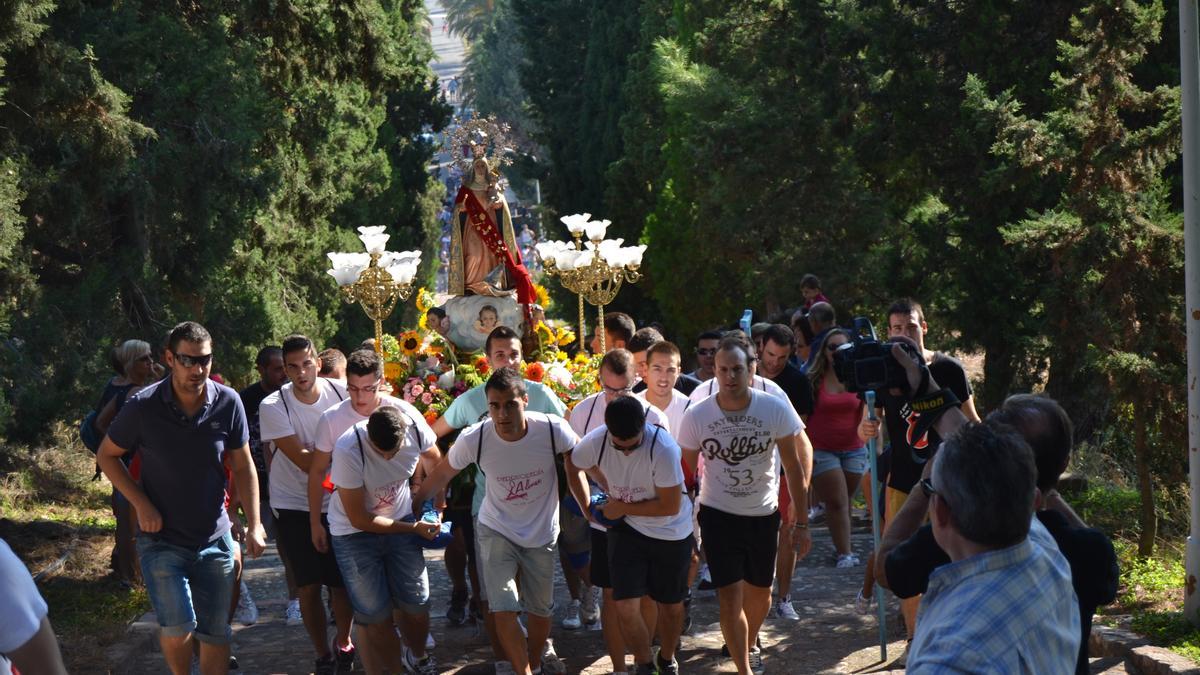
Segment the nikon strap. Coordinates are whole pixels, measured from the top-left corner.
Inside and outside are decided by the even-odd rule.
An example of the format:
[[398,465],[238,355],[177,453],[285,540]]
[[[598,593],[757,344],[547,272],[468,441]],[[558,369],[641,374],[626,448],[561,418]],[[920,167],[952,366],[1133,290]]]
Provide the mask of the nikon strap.
[[910,404],[912,410],[918,417],[913,429],[913,439],[924,438],[945,411],[952,408],[959,407],[961,403],[953,391],[947,387],[917,399],[913,400]]

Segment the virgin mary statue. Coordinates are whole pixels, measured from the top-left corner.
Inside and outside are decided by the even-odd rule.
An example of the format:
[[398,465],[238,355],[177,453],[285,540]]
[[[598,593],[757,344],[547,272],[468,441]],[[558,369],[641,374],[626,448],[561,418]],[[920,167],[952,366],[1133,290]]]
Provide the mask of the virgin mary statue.
[[476,295],[503,297],[515,295],[518,303],[526,305],[536,301],[531,278],[524,264],[515,237],[508,205],[499,187],[499,175],[480,151],[473,158],[470,171],[464,172],[463,183],[457,194],[452,219],[448,282],[450,295]]

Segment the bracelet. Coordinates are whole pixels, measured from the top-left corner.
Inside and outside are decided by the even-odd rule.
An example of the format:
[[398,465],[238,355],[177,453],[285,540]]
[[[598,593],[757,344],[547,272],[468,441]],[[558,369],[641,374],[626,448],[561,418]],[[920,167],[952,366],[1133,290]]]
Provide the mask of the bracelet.
[[808,523],[793,523],[792,527],[793,529],[806,530],[810,527]]

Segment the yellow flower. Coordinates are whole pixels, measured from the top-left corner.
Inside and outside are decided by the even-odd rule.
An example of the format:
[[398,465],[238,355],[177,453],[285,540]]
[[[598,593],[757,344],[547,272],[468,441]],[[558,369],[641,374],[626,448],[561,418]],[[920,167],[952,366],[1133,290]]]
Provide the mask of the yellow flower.
[[546,288],[542,285],[538,284],[534,284],[534,287],[537,299],[537,303],[541,305],[544,309],[549,307],[552,303],[552,300]]
[[575,341],[576,337],[570,330],[565,328],[560,331],[557,337],[557,342],[558,346],[565,346],[570,344]]
[[420,336],[416,331],[410,330],[401,334],[398,339],[400,347],[401,353],[407,356],[412,356],[417,354],[420,349],[422,341]]
[[539,342],[548,343],[553,343],[555,338],[554,331],[545,322],[539,322],[536,327],[535,330],[538,335]]
[[588,363],[590,359],[588,355],[585,352],[581,351],[576,354],[574,360],[575,364],[584,365]]
[[385,379],[392,381],[397,380],[401,375],[403,370],[399,363],[391,362],[386,362],[384,365],[384,373]]
[[423,331],[428,331],[427,319],[428,315],[427,313],[419,313],[418,325],[419,329]]
[[424,322],[424,316],[434,305],[434,295],[425,288],[418,289],[415,305],[422,318]]

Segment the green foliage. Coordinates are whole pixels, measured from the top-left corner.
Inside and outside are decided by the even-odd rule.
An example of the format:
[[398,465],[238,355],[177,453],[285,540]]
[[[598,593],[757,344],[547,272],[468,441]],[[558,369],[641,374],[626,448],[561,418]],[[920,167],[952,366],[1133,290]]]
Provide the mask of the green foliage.
[[353,227],[389,224],[395,245],[434,250],[433,185],[424,169],[432,150],[419,135],[444,123],[447,114],[430,71],[423,4],[415,0],[330,4],[306,0],[288,3],[211,3],[183,6],[136,2],[113,5],[24,3],[14,40],[0,27],[0,56],[6,59],[6,94],[0,117],[0,190],[0,261],[22,261],[0,266],[6,304],[0,307],[0,328],[7,339],[0,353],[0,381],[17,411],[14,434],[30,438],[52,420],[75,414],[92,398],[107,369],[103,352],[118,340],[139,336],[160,345],[164,331],[183,318],[199,319],[214,335],[219,371],[238,382],[247,378],[257,347],[298,330],[324,344],[344,323],[359,328],[354,343],[365,333],[363,320],[343,306],[326,274],[324,251],[357,248]]
[[1135,615],[1130,626],[1137,632],[1150,638],[1155,645],[1169,648],[1170,650],[1194,661],[1200,661],[1200,631],[1180,612],[1158,611],[1146,611]]

